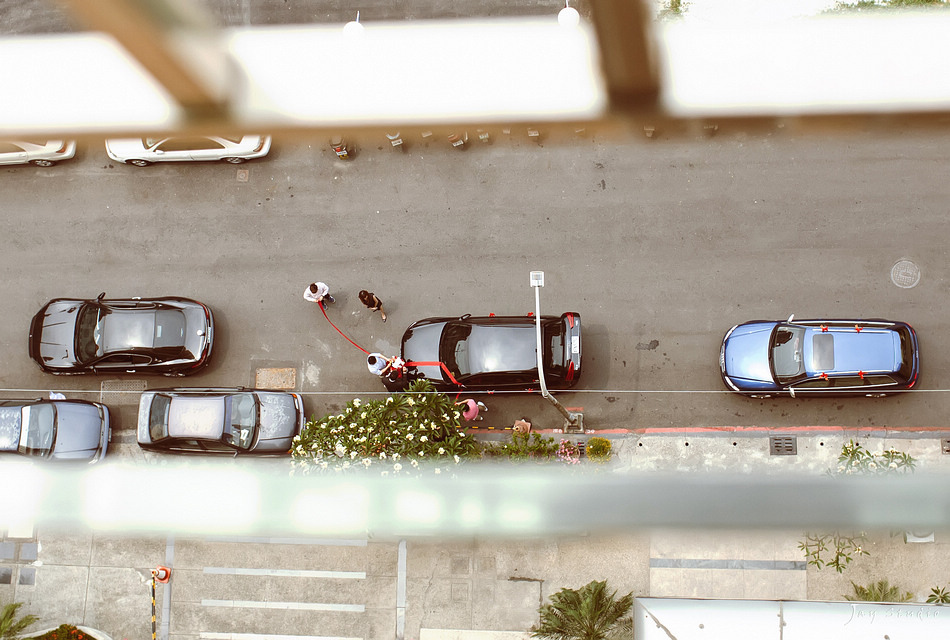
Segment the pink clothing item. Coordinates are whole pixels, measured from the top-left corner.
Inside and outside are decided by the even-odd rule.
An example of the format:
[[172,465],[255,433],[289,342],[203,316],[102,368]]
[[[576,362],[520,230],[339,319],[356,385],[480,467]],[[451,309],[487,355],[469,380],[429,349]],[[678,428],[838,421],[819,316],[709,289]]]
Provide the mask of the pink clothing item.
[[462,417],[467,421],[471,421],[476,419],[479,413],[479,408],[476,402],[472,399],[468,399],[463,402],[467,407],[463,410]]

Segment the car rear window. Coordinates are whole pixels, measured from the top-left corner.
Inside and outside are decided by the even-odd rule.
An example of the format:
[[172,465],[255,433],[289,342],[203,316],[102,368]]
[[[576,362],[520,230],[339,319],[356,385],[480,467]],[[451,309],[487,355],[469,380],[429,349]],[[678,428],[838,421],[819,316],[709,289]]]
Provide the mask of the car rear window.
[[905,380],[909,380],[913,373],[914,359],[914,341],[910,330],[906,327],[901,327],[898,331],[900,339],[901,362],[898,374]]

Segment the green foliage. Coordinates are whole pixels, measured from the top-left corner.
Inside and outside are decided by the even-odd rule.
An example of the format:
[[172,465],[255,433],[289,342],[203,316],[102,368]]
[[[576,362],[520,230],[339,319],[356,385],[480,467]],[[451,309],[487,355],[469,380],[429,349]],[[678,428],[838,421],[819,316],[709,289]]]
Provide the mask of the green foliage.
[[837,2],[832,8],[825,11],[825,13],[837,13],[886,10],[890,9],[913,8],[945,8],[950,7],[950,3],[945,0],[859,0],[853,3],[843,2]]
[[600,437],[592,437],[587,441],[586,452],[588,458],[595,462],[607,462],[611,457],[612,444],[608,439]]
[[863,533],[844,535],[837,532],[830,534],[806,534],[804,540],[797,545],[805,554],[807,563],[814,566],[818,569],[828,566],[834,568],[839,574],[850,564],[855,556],[870,555],[861,545],[866,539]]
[[[797,545],[805,554],[807,563],[820,569],[828,565],[840,573],[851,563],[854,557],[861,555],[870,555],[861,544],[866,541],[864,533],[854,533],[847,535],[837,532],[830,534],[806,534],[804,540]],[[886,475],[911,473],[915,469],[916,461],[912,456],[892,448],[879,453],[873,453],[852,439],[844,445],[838,458],[837,473],[845,475],[862,474]]]
[[542,462],[552,460],[557,454],[558,446],[551,437],[544,437],[537,433],[526,434],[519,432],[512,432],[509,440],[501,443],[493,442],[484,444],[482,450],[483,456],[487,458],[507,458],[514,462],[524,462],[529,461]]
[[883,579],[866,587],[858,585],[852,581],[851,583],[854,591],[854,596],[844,595],[845,599],[852,601],[881,602],[907,602],[912,600],[914,596],[911,592],[902,591],[899,587],[890,585],[887,579]]
[[58,627],[32,639],[35,640],[87,640],[91,637],[73,625],[67,624],[63,624]]
[[690,4],[681,0],[666,0],[662,8],[658,13],[657,18],[661,20],[679,18],[684,15],[689,5]]
[[37,616],[30,614],[17,618],[18,610],[22,607],[23,603],[18,602],[5,605],[0,611],[0,639],[7,640],[14,640],[20,637],[25,630],[39,620]]
[[886,475],[891,474],[904,474],[913,472],[916,462],[914,458],[908,454],[896,450],[892,448],[879,453],[872,453],[853,440],[849,440],[843,447],[838,459],[837,471],[841,474],[849,475],[857,473]]
[[933,587],[931,593],[927,598],[926,602],[929,603],[946,604],[950,604],[950,591],[941,587]]
[[550,596],[550,603],[543,605],[539,610],[540,622],[529,630],[532,637],[550,640],[616,640],[633,638],[633,619],[627,615],[633,604],[633,593],[618,598],[616,591],[608,592],[606,581],[593,581],[577,590],[565,588]]
[[314,471],[344,471],[375,467],[384,475],[390,472],[406,474],[419,468],[421,462],[429,462],[439,473],[443,468],[440,464],[453,467],[465,459],[476,458],[479,454],[476,440],[460,427],[461,410],[449,396],[435,391],[427,381],[416,381],[405,392],[363,404],[359,397],[348,403],[340,414],[323,416],[320,420],[311,419],[294,441],[292,451],[294,469],[307,473]]

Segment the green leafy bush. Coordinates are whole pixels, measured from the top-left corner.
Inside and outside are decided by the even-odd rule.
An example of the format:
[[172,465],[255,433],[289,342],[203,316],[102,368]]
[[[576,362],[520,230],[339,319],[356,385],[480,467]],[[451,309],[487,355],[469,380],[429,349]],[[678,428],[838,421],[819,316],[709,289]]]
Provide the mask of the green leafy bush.
[[479,455],[478,446],[474,438],[460,427],[461,408],[447,395],[435,391],[428,381],[416,381],[403,393],[364,403],[358,398],[348,403],[342,413],[309,420],[300,435],[295,438],[292,450],[294,471],[309,473],[313,471],[345,471],[375,467],[383,474],[408,474],[420,468],[421,463],[428,462],[436,473]]
[[534,433],[527,434],[519,432],[512,432],[509,440],[504,442],[491,442],[482,444],[482,455],[486,458],[492,459],[497,458],[507,458],[515,462],[525,462],[529,461],[540,462],[550,461],[557,455],[558,447],[553,438]]
[[608,439],[600,437],[592,437],[587,442],[586,449],[586,453],[589,459],[596,462],[607,462],[611,457],[612,444]]
[[0,610],[0,639],[7,640],[14,640],[22,635],[22,632],[39,620],[37,616],[30,614],[25,615],[19,618],[17,616],[18,610],[23,606],[23,602],[15,602],[3,606]]
[[907,602],[913,600],[913,593],[901,590],[899,587],[890,585],[888,580],[884,579],[865,587],[851,582],[854,592],[854,596],[844,595],[845,599],[852,601],[883,602]]
[[58,627],[43,634],[35,637],[35,640],[90,640],[91,637],[73,625],[67,624],[63,624]]

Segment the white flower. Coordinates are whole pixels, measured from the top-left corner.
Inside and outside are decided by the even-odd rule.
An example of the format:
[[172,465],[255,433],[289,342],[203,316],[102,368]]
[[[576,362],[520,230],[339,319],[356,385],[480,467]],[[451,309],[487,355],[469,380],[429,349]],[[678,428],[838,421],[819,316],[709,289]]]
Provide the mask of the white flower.
[[411,396],[407,399],[407,403],[411,406],[415,404],[414,400]]
[[397,460],[400,458],[400,454],[397,453],[393,453],[391,457],[393,460]]
[[386,404],[392,403],[393,402],[393,398],[394,397],[390,396],[386,398]]
[[365,411],[360,414],[361,419],[366,419],[367,415],[367,411],[366,413]]
[[454,456],[454,460],[457,465],[460,461],[460,458],[456,453]]
[[355,459],[357,457],[358,453],[358,452],[354,450],[355,451],[351,451],[350,454],[351,459]]
[[408,433],[406,437],[409,441],[413,440],[414,437],[412,433]]
[[361,404],[361,402],[359,398],[355,398],[353,401],[353,406],[355,407],[359,407]]
[[434,470],[436,474],[441,474],[441,469],[439,468],[435,468],[435,470]]
[[369,458],[365,458],[362,460],[362,464],[366,467],[367,467],[371,466],[372,462],[373,461]]
[[897,469],[898,466],[896,462],[892,462],[887,466],[891,469]]
[[417,461],[413,459],[410,464],[411,464],[412,467],[417,468],[418,468],[418,463]]
[[439,447],[438,452],[440,455],[444,455],[446,452],[444,448],[443,447]]
[[402,465],[399,463],[397,463],[393,465],[393,469],[395,472],[399,472],[402,468]]
[[423,435],[420,438],[420,442],[427,442],[428,440],[427,436]]

